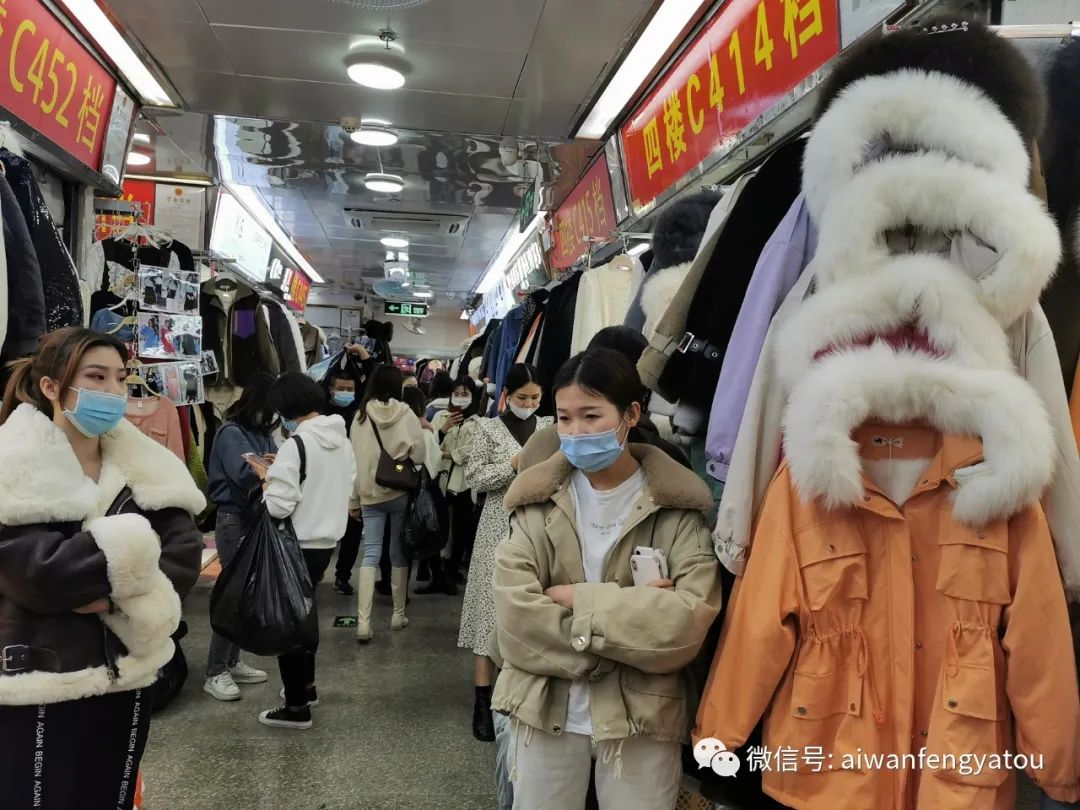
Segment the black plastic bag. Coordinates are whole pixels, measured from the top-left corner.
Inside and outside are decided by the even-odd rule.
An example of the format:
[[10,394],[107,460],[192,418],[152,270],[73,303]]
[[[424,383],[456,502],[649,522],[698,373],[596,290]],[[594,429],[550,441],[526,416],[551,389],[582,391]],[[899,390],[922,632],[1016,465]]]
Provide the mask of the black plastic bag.
[[286,653],[315,650],[318,643],[318,624],[313,588],[301,550],[290,520],[276,520],[269,514],[261,498],[261,490],[249,509],[244,533],[234,558],[219,577],[212,593],[210,605],[211,627],[215,632],[249,652],[262,656],[278,656]]
[[422,470],[420,483],[411,501],[405,527],[404,542],[407,553],[411,559],[422,560],[439,554],[447,542],[449,535],[449,510],[445,499],[436,481],[432,480],[425,470]]

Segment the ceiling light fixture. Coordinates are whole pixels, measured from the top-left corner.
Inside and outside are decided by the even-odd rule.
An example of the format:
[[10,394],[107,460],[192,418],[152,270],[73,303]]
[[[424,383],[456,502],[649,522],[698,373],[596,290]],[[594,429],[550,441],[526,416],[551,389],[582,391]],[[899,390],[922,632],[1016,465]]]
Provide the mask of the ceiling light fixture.
[[544,212],[538,212],[530,223],[524,230],[520,230],[516,218],[509,229],[495,258],[489,263],[485,272],[475,289],[476,293],[485,294],[497,283],[510,260],[514,258],[525,242],[534,236],[546,216]]
[[108,55],[120,72],[136,90],[144,103],[151,106],[172,107],[178,106],[94,0],[59,0],[68,13],[98,45],[101,52]]
[[382,147],[391,146],[397,143],[399,139],[396,133],[384,127],[364,122],[360,129],[353,131],[350,135],[351,140],[357,144],[376,147]]
[[133,150],[128,153],[127,160],[127,165],[132,166],[144,166],[148,165],[152,162],[152,158],[148,153]]
[[420,298],[433,298],[435,294],[430,291],[418,291],[414,293],[415,297]]
[[408,248],[410,243],[409,240],[401,237],[395,237],[390,236],[381,238],[381,244],[387,248],[396,249],[403,249]]
[[124,179],[143,180],[165,184],[186,185],[208,187],[215,185],[214,181],[209,179],[194,178],[172,175],[148,175],[127,172]]
[[136,132],[133,137],[134,143],[137,143],[147,145],[151,144],[151,138],[149,134]]
[[386,193],[391,194],[398,193],[404,190],[405,184],[404,179],[398,175],[388,174],[379,172],[377,173],[368,173],[364,178],[364,184],[368,190],[378,193]]
[[408,253],[404,252],[400,252],[398,255],[398,261],[405,263],[408,263],[409,259]]
[[602,139],[618,116],[642,86],[649,75],[700,9],[701,3],[688,0],[665,0],[649,22],[574,134],[578,138]]
[[347,72],[349,78],[358,84],[371,89],[384,90],[400,89],[405,83],[405,77],[402,72],[394,68],[371,61],[359,61],[348,65]]
[[225,182],[224,187],[270,234],[272,238],[297,264],[303,272],[314,283],[320,284],[325,283],[323,277],[317,273],[292,240],[281,227],[261,197],[253,187]]

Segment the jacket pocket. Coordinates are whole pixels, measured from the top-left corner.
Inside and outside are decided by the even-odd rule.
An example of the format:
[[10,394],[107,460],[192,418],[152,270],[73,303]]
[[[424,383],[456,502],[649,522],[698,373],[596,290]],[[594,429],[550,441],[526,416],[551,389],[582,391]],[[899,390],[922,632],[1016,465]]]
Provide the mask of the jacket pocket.
[[839,524],[815,527],[814,531],[802,533],[795,539],[801,574],[811,609],[819,610],[832,601],[868,598],[867,569],[867,551],[864,542],[858,533]]
[[[824,772],[828,770],[861,770],[861,758],[855,758],[856,752],[868,750],[864,726],[869,721],[863,716],[863,688],[865,677],[852,667],[844,667],[826,675],[811,674],[797,671],[793,673],[790,707],[791,719],[785,725],[783,744],[798,751],[819,752],[828,758],[828,767],[823,770],[807,767],[806,772]],[[801,762],[799,770],[804,771]]]
[[689,731],[690,720],[687,701],[680,674],[650,675],[631,668],[623,668],[621,680],[622,695],[625,706],[625,715],[631,726],[630,733],[650,736],[671,740],[685,740]]
[[675,673],[659,675],[648,674],[632,668],[624,668],[624,683],[627,688],[637,693],[662,697],[681,699],[685,696],[680,673]]
[[936,586],[939,591],[954,598],[986,603],[1005,605],[1011,603],[1011,591],[1008,567],[1008,543],[1007,526],[1003,523],[998,523],[984,529],[973,530],[957,527],[954,532],[945,534],[939,541],[941,555]]
[[930,751],[941,755],[941,768],[935,772],[939,778],[963,784],[986,787],[996,787],[1003,783],[1007,776],[1006,770],[985,767],[985,757],[1003,752],[1002,725],[999,719],[998,688],[995,670],[991,667],[947,663],[942,678],[941,700],[934,713],[929,736]]

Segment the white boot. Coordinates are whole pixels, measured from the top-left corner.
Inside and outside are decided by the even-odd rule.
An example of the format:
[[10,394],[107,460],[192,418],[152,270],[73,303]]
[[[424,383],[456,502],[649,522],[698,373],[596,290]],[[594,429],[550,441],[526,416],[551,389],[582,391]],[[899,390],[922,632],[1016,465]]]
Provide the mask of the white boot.
[[391,623],[391,630],[401,630],[408,626],[409,622],[405,614],[407,595],[408,576],[410,571],[409,567],[391,568],[391,584],[393,604],[393,613]]
[[357,590],[358,606],[358,617],[356,635],[358,643],[366,643],[372,639],[371,616],[374,590],[378,569],[374,567],[361,567],[359,571],[359,578]]

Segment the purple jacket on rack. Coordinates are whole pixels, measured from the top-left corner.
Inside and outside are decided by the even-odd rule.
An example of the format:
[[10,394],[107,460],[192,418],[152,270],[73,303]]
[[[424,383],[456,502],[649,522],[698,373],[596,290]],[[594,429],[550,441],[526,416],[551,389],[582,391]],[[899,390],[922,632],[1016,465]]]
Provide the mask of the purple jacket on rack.
[[816,228],[810,219],[804,196],[800,193],[764,247],[757,262],[725,353],[710,413],[706,447],[708,475],[718,481],[726,481],[731,457],[754,375],[771,321],[778,308],[814,255],[817,241]]

